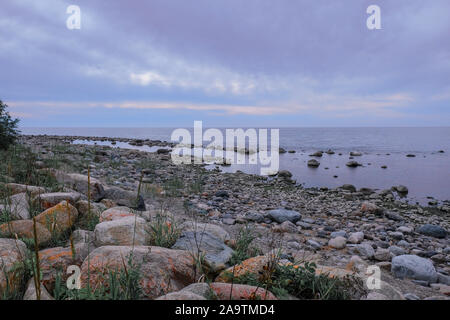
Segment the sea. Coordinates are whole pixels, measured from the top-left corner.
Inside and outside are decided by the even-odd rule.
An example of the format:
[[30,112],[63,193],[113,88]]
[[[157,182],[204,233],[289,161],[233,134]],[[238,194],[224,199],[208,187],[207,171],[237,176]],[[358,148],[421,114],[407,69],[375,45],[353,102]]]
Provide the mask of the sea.
[[[333,188],[346,184],[351,184],[358,188],[365,187],[380,190],[399,185],[405,185],[409,191],[404,201],[426,205],[435,205],[450,200],[450,127],[368,127],[334,128],[303,127],[299,128],[279,128],[279,145],[287,151],[296,152],[280,154],[279,163],[280,170],[289,170],[297,182],[307,187],[324,187]],[[171,135],[175,128],[76,128],[72,127],[62,128],[37,128],[25,127],[21,129],[22,134],[44,134],[51,135],[146,139],[167,141],[171,141]],[[260,174],[260,165],[241,164],[233,164],[229,166],[220,167],[223,172],[234,172],[238,170],[254,174]],[[316,158],[310,156],[312,152],[332,150],[334,154],[324,153],[322,157]],[[307,167],[307,161],[313,158],[320,162],[319,168]],[[363,165],[351,169],[345,165],[349,160],[355,160]],[[115,147],[145,149],[145,147],[137,147],[122,143]],[[362,155],[351,159],[349,153],[353,151],[362,153]],[[91,144],[94,142],[81,139],[74,142]],[[156,150],[148,148],[149,153]],[[193,128],[186,128],[192,133]],[[225,128],[217,128],[224,132]]]

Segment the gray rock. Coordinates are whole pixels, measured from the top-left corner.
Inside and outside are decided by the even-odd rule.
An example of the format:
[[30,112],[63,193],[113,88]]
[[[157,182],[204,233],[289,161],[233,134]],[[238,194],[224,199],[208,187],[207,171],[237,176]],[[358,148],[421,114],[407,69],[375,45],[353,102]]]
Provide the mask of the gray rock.
[[353,232],[348,239],[349,242],[353,244],[358,244],[362,242],[364,238],[364,233],[362,232]]
[[278,176],[284,178],[290,178],[292,177],[292,173],[290,171],[286,170],[282,170],[278,172]]
[[437,238],[445,238],[447,235],[447,231],[443,228],[437,225],[427,224],[421,226],[417,229],[417,233],[418,232],[425,235]]
[[411,293],[408,293],[404,294],[405,299],[408,300],[420,300],[420,298],[416,295]]
[[[34,280],[34,277],[29,280],[27,284],[25,294],[24,292],[23,300],[37,300],[37,296],[36,294],[37,292]],[[47,290],[43,283],[41,283],[40,286],[40,300],[54,300],[54,299]]]
[[189,231],[206,232],[216,237],[224,242],[225,241],[230,239],[230,234],[221,227],[218,225],[213,224],[209,223],[203,223],[195,222],[197,223],[189,222],[185,222],[179,227],[184,231]]
[[276,209],[268,211],[268,217],[275,221],[279,223],[283,223],[285,221],[289,221],[293,223],[297,223],[296,222],[301,219],[301,215],[299,212],[291,210],[280,208],[281,209]]
[[172,248],[173,249],[187,250],[188,251],[195,255],[199,254],[198,249],[204,254],[206,264],[210,267],[212,272],[216,272],[225,268],[233,253],[233,250],[224,244],[223,241],[207,232],[200,232],[188,231],[182,233],[181,237],[177,241]]
[[317,160],[313,159],[312,159],[307,162],[307,166],[312,167],[319,167],[320,165],[320,164]]
[[190,292],[203,297],[206,299],[210,299],[213,296],[215,296],[215,293],[207,283],[194,283],[182,289],[180,292]]
[[430,283],[434,283],[437,281],[438,277],[437,273],[435,269],[431,260],[427,259],[414,255],[401,255],[393,258],[392,261],[391,271],[395,277],[402,279],[407,278],[415,280],[425,281]]
[[97,247],[111,245],[121,246],[132,245],[147,245],[150,241],[146,223],[146,221],[139,217],[128,217],[111,221],[107,221],[97,224],[94,231],[95,235],[95,244]]
[[391,254],[389,250],[387,249],[379,248],[375,251],[374,258],[375,260],[382,261],[390,261],[391,259]]
[[391,253],[395,256],[403,255],[406,254],[406,250],[398,246],[390,246],[388,249],[390,252]]
[[321,248],[322,246],[322,245],[315,241],[310,239],[311,240],[307,240],[307,244],[311,246],[312,248],[316,249],[316,250]]
[[261,223],[264,221],[264,218],[262,214],[252,211],[254,212],[248,212],[244,217],[245,220],[254,222]]
[[331,233],[330,238],[335,238],[339,236],[342,237],[347,238],[347,232],[343,230],[339,230],[341,231],[335,231]]
[[338,249],[342,249],[346,247],[346,238],[345,238],[341,236],[337,236],[337,237],[330,239],[328,243],[329,246]]
[[30,219],[28,195],[25,193],[18,193],[6,199],[6,203],[2,202],[0,206],[0,211],[5,211],[9,213],[11,220],[21,220]]
[[366,259],[371,259],[374,257],[375,253],[375,252],[372,246],[368,243],[361,243],[363,244],[356,245],[355,248],[356,252],[362,257]]

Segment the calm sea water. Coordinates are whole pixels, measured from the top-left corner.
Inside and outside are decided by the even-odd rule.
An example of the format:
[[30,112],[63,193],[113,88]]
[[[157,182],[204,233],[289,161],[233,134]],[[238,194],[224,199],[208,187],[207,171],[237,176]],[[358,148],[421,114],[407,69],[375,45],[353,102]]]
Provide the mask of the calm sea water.
[[[280,128],[280,146],[288,150],[295,150],[296,153],[280,154],[280,169],[287,169],[293,173],[293,178],[307,187],[336,187],[349,182],[358,188],[365,187],[384,189],[401,184],[409,188],[408,200],[425,204],[430,200],[428,196],[442,201],[450,199],[450,126],[440,128]],[[137,138],[169,141],[173,128],[21,128],[23,134],[71,135],[85,136]],[[334,155],[323,154],[322,158],[316,158],[321,164],[317,169],[309,168],[306,164],[311,152],[320,150],[325,151],[329,149],[336,151]],[[254,165],[233,165],[221,169],[229,173],[238,170],[256,174],[260,172],[259,167]],[[344,165],[349,159],[349,151],[361,151],[363,156],[353,158],[364,166],[356,168],[349,168]],[[416,157],[405,157],[413,153]],[[384,164],[388,169],[381,169]],[[441,149],[445,153],[438,153]]]

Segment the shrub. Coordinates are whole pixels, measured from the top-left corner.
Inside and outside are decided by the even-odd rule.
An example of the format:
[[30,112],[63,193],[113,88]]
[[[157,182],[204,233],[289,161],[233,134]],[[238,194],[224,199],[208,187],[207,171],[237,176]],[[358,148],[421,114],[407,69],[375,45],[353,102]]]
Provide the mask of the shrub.
[[7,150],[11,144],[15,142],[19,133],[17,126],[20,119],[12,119],[10,115],[6,110],[8,106],[0,100],[0,150]]

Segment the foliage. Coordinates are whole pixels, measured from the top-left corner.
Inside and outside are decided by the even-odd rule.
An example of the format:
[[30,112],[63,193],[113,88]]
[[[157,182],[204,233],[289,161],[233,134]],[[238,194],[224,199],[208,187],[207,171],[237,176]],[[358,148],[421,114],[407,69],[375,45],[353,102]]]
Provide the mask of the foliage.
[[351,299],[353,293],[356,293],[359,287],[357,280],[350,277],[339,278],[337,277],[332,278],[325,274],[315,274],[316,264],[307,262],[302,265],[277,265],[272,274],[271,279],[265,279],[257,274],[252,273],[248,273],[238,277],[233,277],[232,273],[227,273],[226,277],[233,281],[233,283],[241,283],[263,288],[273,292],[278,298],[286,298],[289,294],[300,299],[337,300],[344,300]]
[[11,115],[5,110],[8,106],[0,100],[0,150],[7,150],[16,140],[18,136],[19,132],[17,128],[19,119],[12,119]]
[[150,238],[151,244],[156,246],[169,248],[173,246],[181,234],[181,231],[177,224],[177,222],[167,214],[162,213],[157,215],[150,225]]
[[258,237],[255,234],[253,229],[247,225],[239,230],[239,234],[236,241],[235,249],[230,261],[232,265],[238,264],[247,259],[256,256],[261,252],[258,248],[251,246],[251,242]]

